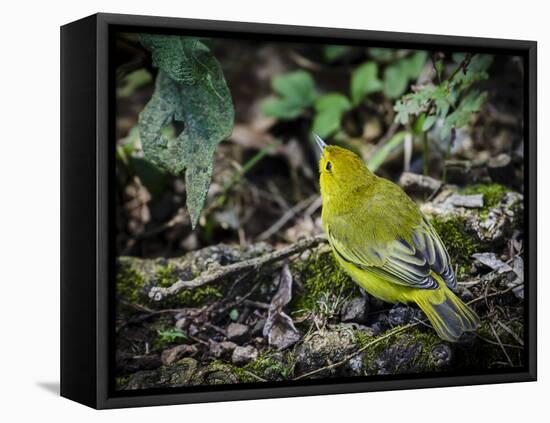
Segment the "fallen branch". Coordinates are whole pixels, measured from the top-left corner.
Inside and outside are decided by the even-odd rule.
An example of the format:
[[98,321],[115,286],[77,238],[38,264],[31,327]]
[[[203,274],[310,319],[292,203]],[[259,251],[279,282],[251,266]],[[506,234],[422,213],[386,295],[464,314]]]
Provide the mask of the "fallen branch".
[[327,242],[325,235],[319,235],[314,237],[303,239],[282,249],[271,252],[262,256],[225,266],[189,281],[179,280],[169,287],[153,287],[149,292],[149,297],[155,301],[159,301],[168,296],[174,295],[185,289],[194,289],[207,284],[215,282],[221,279],[236,275],[242,272],[259,268],[264,265],[276,262],[308,249],[314,248],[318,245]]

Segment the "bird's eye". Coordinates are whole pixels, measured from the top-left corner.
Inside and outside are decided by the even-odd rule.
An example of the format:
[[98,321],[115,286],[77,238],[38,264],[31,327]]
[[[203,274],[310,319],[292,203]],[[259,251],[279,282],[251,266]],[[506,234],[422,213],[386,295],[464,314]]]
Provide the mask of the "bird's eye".
[[327,169],[325,170],[330,172],[332,168],[332,165],[330,161],[329,160],[326,164],[325,168]]

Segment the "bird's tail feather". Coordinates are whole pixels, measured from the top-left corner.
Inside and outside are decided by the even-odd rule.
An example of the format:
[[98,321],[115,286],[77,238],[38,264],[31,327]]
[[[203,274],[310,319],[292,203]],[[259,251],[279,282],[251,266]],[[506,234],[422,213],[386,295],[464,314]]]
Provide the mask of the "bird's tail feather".
[[476,313],[459,298],[443,283],[441,283],[437,293],[432,290],[422,290],[416,296],[415,300],[418,305],[426,315],[439,336],[441,338],[450,342],[456,342],[464,332],[470,331],[474,331],[480,326],[480,320]]

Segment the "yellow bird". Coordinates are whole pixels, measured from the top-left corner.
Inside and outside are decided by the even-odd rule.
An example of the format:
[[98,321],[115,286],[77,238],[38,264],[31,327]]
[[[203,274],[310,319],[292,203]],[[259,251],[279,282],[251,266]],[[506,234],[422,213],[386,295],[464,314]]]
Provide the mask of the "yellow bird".
[[441,239],[415,203],[395,183],[373,174],[355,153],[337,146],[327,146],[319,136],[313,135],[321,151],[320,168],[320,185],[323,204],[322,209],[322,222],[330,244],[338,262],[355,281],[371,295],[389,303],[417,304],[427,316],[440,338],[455,343],[465,331],[476,331],[480,322],[475,312],[452,292],[457,286],[449,255]]

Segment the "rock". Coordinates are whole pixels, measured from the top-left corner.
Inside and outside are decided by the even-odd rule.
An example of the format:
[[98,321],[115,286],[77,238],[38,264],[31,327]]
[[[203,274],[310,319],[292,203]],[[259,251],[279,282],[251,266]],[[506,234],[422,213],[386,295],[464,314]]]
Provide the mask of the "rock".
[[169,349],[162,352],[161,356],[161,360],[164,365],[169,365],[177,361],[183,357],[186,356],[192,355],[197,353],[197,348],[193,345],[182,344]]
[[189,357],[181,360],[169,366],[163,366],[155,370],[140,371],[132,375],[124,389],[131,390],[158,388],[177,387],[189,385],[198,365],[197,361]]
[[[298,375],[310,372],[341,360],[357,348],[357,340],[351,330],[331,330],[323,329],[309,335],[296,347],[295,352],[296,361],[295,368]],[[337,375],[354,375],[358,367],[356,362],[350,364],[349,362],[332,370],[328,370],[315,374],[312,378],[320,378]]]
[[371,358],[367,364],[366,372],[369,374],[382,375],[412,373],[420,373],[447,369],[450,365],[452,356],[450,347],[442,341],[434,334],[425,334],[419,335],[419,331],[416,336],[409,334],[403,334],[397,339],[387,343],[385,347]]
[[262,336],[264,326],[265,326],[266,319],[265,318],[261,318],[255,323],[252,329],[251,334],[253,336]]
[[130,377],[124,388],[130,390],[157,388],[163,388],[202,385],[231,384],[238,383],[239,379],[236,374],[232,366],[214,362],[204,367],[200,368],[198,362],[192,358],[187,357],[169,366],[163,366],[155,370],[137,372]]
[[367,297],[356,297],[344,303],[341,313],[341,320],[344,322],[349,322],[366,323],[369,310],[369,303]]
[[379,310],[389,306],[389,304],[373,296],[369,296],[369,310]]
[[350,369],[349,375],[352,376],[358,376],[363,375],[364,366],[363,362],[364,358],[364,354],[358,354],[358,355],[350,359],[348,363],[349,371]]
[[402,326],[410,323],[414,323],[416,319],[422,318],[422,314],[420,310],[406,305],[398,304],[389,310],[387,317],[388,322],[390,326]]
[[237,365],[243,365],[255,360],[258,358],[258,352],[256,348],[252,346],[238,346],[233,350],[232,357],[232,362]]
[[451,360],[452,354],[450,346],[446,344],[440,344],[435,347],[431,350],[431,355],[434,361],[434,365],[438,368],[444,368],[449,366]]
[[[469,208],[453,205],[454,200],[448,199],[457,198],[456,189],[452,188],[444,189],[433,201],[424,203],[421,208],[424,214],[431,220],[446,246],[452,250],[453,244],[463,244],[467,252],[476,244],[481,244],[493,248],[504,242],[512,233],[515,227],[520,223],[523,209],[523,196],[515,191],[504,192],[502,187],[491,185],[481,185],[476,188],[479,192],[476,196],[483,194],[483,208]],[[459,242],[455,238],[460,234],[464,234],[465,242]],[[468,254],[468,261],[472,254]]]
[[484,207],[483,194],[463,195],[457,194],[453,194],[447,198],[444,204],[448,204],[452,207],[476,208],[480,208]]
[[410,194],[425,194],[429,195],[436,191],[440,189],[442,184],[441,181],[435,179],[428,176],[418,174],[409,172],[403,172],[401,175],[398,183],[404,190],[406,192]]
[[226,358],[230,356],[233,351],[237,346],[234,342],[228,341],[224,341],[220,342],[210,341],[209,346],[209,350],[210,354],[216,358]]
[[391,326],[389,322],[389,318],[387,313],[379,313],[376,318],[374,322],[372,323],[370,327],[376,335],[381,333],[391,328]]
[[514,259],[513,263],[513,267],[514,273],[516,277],[506,284],[507,287],[511,287],[514,294],[518,299],[523,300],[524,298],[524,263],[522,258],[518,256]]
[[193,385],[222,385],[239,383],[239,379],[232,366],[224,364],[218,362],[214,362],[196,372],[192,377],[190,383]]
[[239,323],[230,323],[226,330],[228,339],[238,344],[244,342],[249,338],[250,334],[250,328],[246,325]]

